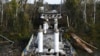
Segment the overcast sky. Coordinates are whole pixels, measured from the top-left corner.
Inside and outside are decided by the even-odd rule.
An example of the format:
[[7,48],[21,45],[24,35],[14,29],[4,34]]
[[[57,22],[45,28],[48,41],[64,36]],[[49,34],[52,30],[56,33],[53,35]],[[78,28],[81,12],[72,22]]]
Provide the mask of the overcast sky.
[[[44,0],[44,3],[47,2],[50,4],[60,4],[61,2],[61,0]],[[28,3],[33,3],[35,1],[33,0],[28,0]]]

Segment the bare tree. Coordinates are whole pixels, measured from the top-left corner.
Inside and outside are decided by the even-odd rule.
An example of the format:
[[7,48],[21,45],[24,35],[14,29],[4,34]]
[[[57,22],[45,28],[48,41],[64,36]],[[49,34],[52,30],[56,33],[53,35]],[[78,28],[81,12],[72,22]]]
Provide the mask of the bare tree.
[[94,2],[94,18],[93,23],[95,24],[96,12],[96,2],[97,1],[93,0]]
[[0,4],[1,10],[1,25],[2,27],[3,19],[3,0],[0,0]]
[[18,2],[20,6],[19,5],[19,9],[22,11],[25,11],[26,5],[28,0],[19,0]]
[[84,7],[83,14],[84,22],[87,23],[87,19],[86,10],[87,4],[87,0],[84,0]]

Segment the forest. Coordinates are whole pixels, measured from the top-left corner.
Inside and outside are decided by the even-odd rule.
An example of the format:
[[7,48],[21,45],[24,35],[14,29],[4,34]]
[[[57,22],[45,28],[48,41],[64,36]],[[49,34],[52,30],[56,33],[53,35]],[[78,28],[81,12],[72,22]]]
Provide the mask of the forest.
[[[0,35],[2,35],[8,38],[16,43],[21,47],[21,52],[23,48],[23,46],[24,48],[27,43],[32,33],[35,33],[33,32],[37,31],[39,24],[41,24],[40,21],[41,23],[40,17],[41,13],[42,13],[44,12],[40,10],[40,6],[41,7],[45,5],[49,5],[47,6],[46,7],[46,8],[50,5],[48,3],[44,4],[43,5],[43,0],[39,0],[39,1],[34,0],[34,4],[31,4],[27,3],[27,0],[19,0],[21,1],[15,0],[11,0],[10,2],[6,0],[4,4],[2,1],[3,0],[0,0]],[[58,5],[62,7],[61,8],[63,18],[60,20],[58,21],[60,22],[59,26],[68,28],[69,30],[70,31],[75,33],[81,37],[83,39],[89,43],[97,47],[99,49],[96,51],[100,52],[100,43],[99,45],[100,41],[100,18],[99,20],[100,16],[100,1],[90,0],[64,0],[64,2],[60,5]],[[67,15],[69,19],[69,28],[67,25]],[[69,35],[65,34],[66,37],[69,37],[67,36]],[[50,9],[49,7],[48,11]],[[15,46],[17,45],[15,44],[14,44]]]

